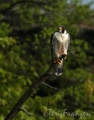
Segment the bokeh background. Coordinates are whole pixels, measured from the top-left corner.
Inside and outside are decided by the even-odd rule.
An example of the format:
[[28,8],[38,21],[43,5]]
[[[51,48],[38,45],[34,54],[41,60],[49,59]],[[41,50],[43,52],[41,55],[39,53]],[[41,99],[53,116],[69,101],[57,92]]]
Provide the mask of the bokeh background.
[[23,107],[31,113],[35,115],[35,117],[30,116],[26,113],[24,111],[20,111],[18,115],[13,119],[16,120],[76,120],[94,120],[94,6],[92,1],[80,0],[19,0],[0,0],[0,120],[3,120],[15,104],[23,94],[29,87],[32,84],[49,68],[51,64],[50,37],[53,32],[57,30],[60,25],[65,25],[70,33],[71,39],[70,46],[68,52],[68,58],[64,62],[64,72],[62,76],[58,77],[53,75],[49,77],[46,81],[48,84],[61,90],[59,91],[55,90],[48,87],[44,85],[42,85],[38,88],[36,90],[25,103]]

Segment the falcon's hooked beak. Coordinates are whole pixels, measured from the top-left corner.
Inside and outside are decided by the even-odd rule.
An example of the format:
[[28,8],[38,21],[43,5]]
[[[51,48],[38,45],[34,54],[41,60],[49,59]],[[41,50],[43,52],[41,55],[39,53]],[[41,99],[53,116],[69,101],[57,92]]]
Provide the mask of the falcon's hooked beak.
[[63,28],[61,27],[59,27],[59,30],[63,30]]
[[63,28],[61,27],[59,27],[59,32],[62,32]]

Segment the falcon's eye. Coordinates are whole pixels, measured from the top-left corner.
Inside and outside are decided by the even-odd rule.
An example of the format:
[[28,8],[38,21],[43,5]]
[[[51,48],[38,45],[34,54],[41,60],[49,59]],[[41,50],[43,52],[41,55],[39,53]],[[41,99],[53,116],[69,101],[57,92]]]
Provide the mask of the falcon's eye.
[[65,30],[66,30],[68,29],[64,26],[61,27]]

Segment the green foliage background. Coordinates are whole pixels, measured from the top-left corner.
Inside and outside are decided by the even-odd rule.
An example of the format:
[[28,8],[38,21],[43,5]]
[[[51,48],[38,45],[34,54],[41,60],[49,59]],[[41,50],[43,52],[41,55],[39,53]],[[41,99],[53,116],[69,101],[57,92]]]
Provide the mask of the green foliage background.
[[[29,87],[35,81],[48,69],[51,64],[50,39],[52,33],[57,30],[58,26],[62,25],[62,24],[68,27],[68,31],[71,37],[71,41],[70,46],[68,52],[68,57],[66,61],[64,61],[64,72],[61,77],[57,77],[53,75],[46,81],[49,84],[62,90],[61,91],[57,91],[46,86],[42,85],[37,89],[34,93],[26,102],[23,107],[31,113],[35,115],[35,117],[30,116],[22,110],[15,118],[15,120],[46,120],[44,119],[51,120],[76,120],[81,118],[84,120],[92,120],[94,117],[94,59],[93,55],[87,53],[87,52],[91,53],[94,49],[93,46],[93,42],[94,38],[89,41],[78,37],[81,30],[81,24],[85,24],[89,26],[94,26],[93,23],[94,14],[90,7],[91,4],[86,5],[82,5],[82,0],[70,0],[70,3],[66,0],[37,0],[26,0],[28,1],[23,0],[19,1],[20,0],[8,0],[6,1],[0,0],[0,120],[3,120],[8,113],[19,99],[22,95]],[[67,112],[64,115],[64,110]],[[80,115],[84,113],[86,115]]]

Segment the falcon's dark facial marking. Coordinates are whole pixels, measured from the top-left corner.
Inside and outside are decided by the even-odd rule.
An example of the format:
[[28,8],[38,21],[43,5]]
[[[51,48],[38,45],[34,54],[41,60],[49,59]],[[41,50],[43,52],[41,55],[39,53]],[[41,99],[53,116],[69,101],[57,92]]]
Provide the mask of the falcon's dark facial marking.
[[64,26],[60,26],[59,28],[59,32],[64,33],[65,29],[67,32],[67,28]]

